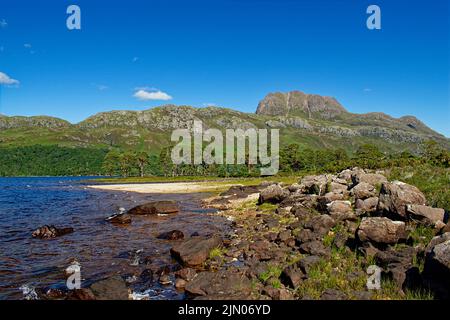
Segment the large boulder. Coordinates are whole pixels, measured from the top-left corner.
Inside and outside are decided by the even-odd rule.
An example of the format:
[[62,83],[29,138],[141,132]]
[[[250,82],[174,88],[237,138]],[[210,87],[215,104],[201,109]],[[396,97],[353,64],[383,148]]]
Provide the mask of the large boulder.
[[288,195],[289,197],[289,191],[285,189],[283,189],[280,185],[274,184],[276,185],[271,185],[264,189],[260,192],[259,200],[259,204],[266,203],[264,202],[275,203],[279,203],[284,200]]
[[114,276],[109,278],[95,282],[89,287],[94,296],[96,300],[129,300],[129,292],[125,281],[119,276]]
[[434,226],[438,222],[444,222],[445,216],[445,210],[438,208],[433,208],[428,206],[413,204],[408,204],[406,207],[407,214],[410,219],[430,226]]
[[180,261],[184,266],[189,267],[193,267],[202,265],[206,261],[209,256],[211,250],[215,248],[220,246],[222,242],[221,238],[217,237],[212,237],[207,239],[199,237],[194,237],[179,244],[171,248],[170,251],[173,257]]
[[73,233],[74,229],[69,227],[70,228],[58,228],[53,225],[50,226],[47,225],[40,227],[31,233],[33,238],[46,239],[50,239],[62,236],[71,233]]
[[177,213],[180,211],[179,207],[175,201],[154,201],[156,202],[151,202],[140,205],[133,208],[128,211],[128,214],[135,215],[147,215],[164,214],[168,214]]
[[383,211],[394,213],[404,218],[406,217],[406,205],[410,204],[425,205],[426,203],[426,198],[420,190],[414,186],[399,181],[395,181],[391,183],[386,182],[382,184],[382,186],[379,197],[378,210]]
[[404,222],[398,221],[393,221],[387,218],[383,217],[367,217],[363,218],[357,232],[358,237],[362,242],[368,241],[380,244],[396,244],[399,240],[406,239],[406,227]]
[[357,199],[365,199],[376,196],[376,188],[372,185],[366,182],[360,182],[350,190],[350,194],[354,196],[356,200]]

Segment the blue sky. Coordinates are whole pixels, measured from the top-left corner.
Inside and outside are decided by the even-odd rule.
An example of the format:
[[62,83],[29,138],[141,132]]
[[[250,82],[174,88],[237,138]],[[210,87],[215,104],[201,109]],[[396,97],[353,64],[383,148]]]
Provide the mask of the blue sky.
[[[296,90],[336,97],[349,111],[357,113],[380,111],[397,117],[407,114],[415,115],[435,130],[450,137],[449,62],[449,5],[447,0],[419,1],[395,0],[307,0],[303,1],[231,0],[200,1],[148,0],[107,1],[103,0],[41,1],[1,0],[0,5],[0,71],[9,77],[11,85],[2,85],[0,113],[11,115],[53,115],[76,123],[97,112],[117,109],[140,110],[168,103],[198,106],[213,104],[253,113],[259,101],[269,92]],[[82,15],[82,31],[69,31],[66,27],[66,9],[71,4],[80,5]],[[366,29],[366,8],[371,4],[380,5],[382,17],[382,30]],[[19,84],[11,84],[11,79],[18,80]]]

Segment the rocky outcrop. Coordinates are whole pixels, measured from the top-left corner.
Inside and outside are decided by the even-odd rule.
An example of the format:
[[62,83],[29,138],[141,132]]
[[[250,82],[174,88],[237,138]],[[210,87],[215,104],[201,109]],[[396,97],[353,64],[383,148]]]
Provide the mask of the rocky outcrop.
[[421,205],[425,205],[426,201],[425,197],[421,191],[416,187],[399,181],[395,181],[391,183],[384,182],[382,185],[379,197],[378,210],[382,211],[389,212],[396,214],[403,218],[406,218],[406,205],[414,204]]
[[154,201],[156,202],[151,202],[137,206],[129,210],[127,214],[134,215],[148,215],[163,214],[167,214],[178,213],[180,209],[177,203],[173,201]]

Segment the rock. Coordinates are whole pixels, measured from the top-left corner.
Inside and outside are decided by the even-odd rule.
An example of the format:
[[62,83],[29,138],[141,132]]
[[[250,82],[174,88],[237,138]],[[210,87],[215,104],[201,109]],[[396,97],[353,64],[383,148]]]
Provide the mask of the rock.
[[39,228],[32,232],[32,236],[33,238],[46,239],[50,239],[62,236],[68,234],[73,233],[75,229],[68,227],[70,228],[58,228],[52,225],[50,226],[46,225]]
[[151,202],[140,205],[133,208],[128,211],[128,214],[135,215],[145,215],[166,214],[179,213],[179,207],[175,201],[154,201],[156,202]]
[[329,230],[335,226],[336,226],[336,221],[331,217],[327,215],[319,215],[321,216],[316,216],[312,218],[306,223],[305,222],[304,228],[312,230],[315,234],[321,237],[328,233]]
[[142,283],[149,283],[153,281],[153,271],[150,269],[146,269],[144,270],[143,270],[139,277],[139,281]]
[[339,249],[343,248],[346,244],[348,239],[348,235],[342,232],[337,232],[333,240],[333,246],[334,246]]
[[317,241],[306,242],[308,243],[303,243],[300,247],[301,252],[306,253],[311,255],[315,255],[324,257],[328,257],[332,254],[330,248],[324,246],[322,242],[315,240]]
[[177,259],[185,266],[189,267],[194,266],[198,266],[202,264],[206,261],[209,256],[210,251],[214,248],[218,247],[222,244],[222,240],[218,237],[214,237],[206,239],[200,237],[196,237],[185,241],[182,243],[171,248],[170,251],[173,257]]
[[128,300],[129,296],[128,289],[124,280],[119,276],[114,276],[94,283],[89,287],[95,297],[96,300]]
[[178,230],[173,230],[171,231],[162,233],[157,236],[158,239],[171,240],[179,240],[184,238],[184,233]]
[[197,273],[194,269],[190,268],[184,268],[175,272],[175,276],[189,282],[193,280],[197,274]]
[[296,236],[296,241],[300,244],[317,240],[321,239],[321,235],[316,233],[315,233],[309,229],[302,229]]
[[385,211],[397,214],[405,219],[406,216],[406,204],[412,204],[425,205],[426,201],[425,197],[421,191],[417,188],[408,184],[399,181],[395,181],[391,183],[383,183],[379,197],[378,210]]
[[125,214],[121,213],[122,214],[116,214],[109,217],[105,220],[115,224],[130,224],[132,221],[131,217],[129,214]]
[[187,285],[187,281],[183,279],[179,278],[177,280],[176,278],[175,284],[175,288],[179,289],[183,289]]
[[66,298],[68,300],[96,300],[96,298],[91,290],[86,288],[82,288],[80,289],[70,290],[67,295]]
[[348,169],[346,169],[344,170],[338,174],[338,178],[341,179],[346,180],[344,181],[350,182],[351,180],[352,174],[352,170]]
[[371,197],[364,200],[360,199],[357,199],[355,205],[357,211],[365,213],[372,212],[376,211],[379,200],[379,198],[377,197]]
[[322,258],[318,256],[311,255],[309,256],[303,257],[298,263],[298,265],[302,271],[303,273],[307,275],[311,269],[312,268],[318,263],[323,260],[322,259]]
[[445,211],[444,209],[428,207],[428,206],[413,204],[407,204],[406,209],[408,218],[412,220],[417,221],[420,223],[431,226],[435,226],[437,222],[444,222],[445,216]]
[[364,182],[360,182],[350,190],[350,194],[354,196],[356,200],[357,199],[365,199],[376,196],[376,190],[374,186],[368,183]]
[[337,200],[339,201],[334,201],[327,205],[327,210],[331,217],[337,221],[352,220],[356,219],[356,216],[349,201],[341,201]]
[[291,231],[287,230],[285,230],[281,232],[278,235],[278,239],[282,242],[284,242],[291,238],[292,234],[291,236]]
[[311,211],[307,208],[302,205],[296,205],[291,208],[291,214],[293,214],[298,220],[302,222],[307,222],[305,221],[309,220],[312,215]]
[[366,241],[370,241],[381,244],[396,244],[399,240],[406,239],[406,227],[404,222],[398,221],[393,221],[387,218],[383,217],[373,217],[367,218],[367,217],[362,219],[362,221],[358,229],[357,234],[360,240],[364,242]]
[[285,189],[278,185],[271,185],[261,191],[260,194],[258,202],[260,204],[268,202],[271,203],[279,203],[284,200],[288,195],[289,197],[289,191]]
[[356,185],[363,182],[371,185],[374,186],[380,185],[387,182],[387,178],[384,176],[380,174],[374,174],[368,173],[358,172],[353,174],[352,175],[352,180],[354,185]]
[[163,285],[171,285],[172,283],[170,276],[166,274],[164,274],[159,277],[159,283]]
[[250,295],[252,290],[252,285],[250,280],[241,272],[229,270],[223,270],[225,271],[211,272],[200,272],[195,279],[188,283],[185,287],[186,292],[192,295],[201,295],[199,296],[213,295],[232,296],[237,294],[242,295]]
[[347,184],[343,184],[335,182],[331,182],[327,191],[337,194],[347,194],[348,192],[348,188]]
[[321,296],[321,300],[346,300],[347,298],[346,294],[338,290],[334,289],[326,289]]
[[428,252],[426,256],[424,269],[423,273],[425,281],[435,294],[436,298],[440,299],[444,299],[448,300],[450,297],[450,239],[436,245]]
[[290,287],[294,289],[298,287],[302,280],[303,276],[303,274],[299,268],[295,265],[290,265],[283,270],[280,276],[280,281],[285,285]]
[[433,237],[427,246],[425,250],[425,254],[427,255],[431,253],[431,252],[435,246],[448,240],[450,240],[450,232],[447,232],[443,234],[438,236]]
[[327,185],[330,180],[331,182],[331,177],[330,177],[326,175],[320,175],[316,176],[312,175],[312,176],[304,176],[300,183],[302,192],[309,194],[324,195],[327,191]]
[[294,296],[293,295],[290,291],[285,288],[281,288],[277,289],[268,286],[263,289],[263,294],[265,294],[267,295],[274,300],[294,300]]

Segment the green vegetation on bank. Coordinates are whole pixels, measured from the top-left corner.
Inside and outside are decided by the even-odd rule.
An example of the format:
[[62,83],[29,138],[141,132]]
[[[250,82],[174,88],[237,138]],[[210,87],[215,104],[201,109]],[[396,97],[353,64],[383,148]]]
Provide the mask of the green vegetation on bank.
[[102,166],[104,158],[108,151],[103,149],[78,148],[36,145],[34,146],[7,148],[0,148],[0,176],[63,176],[100,175],[103,173]]

